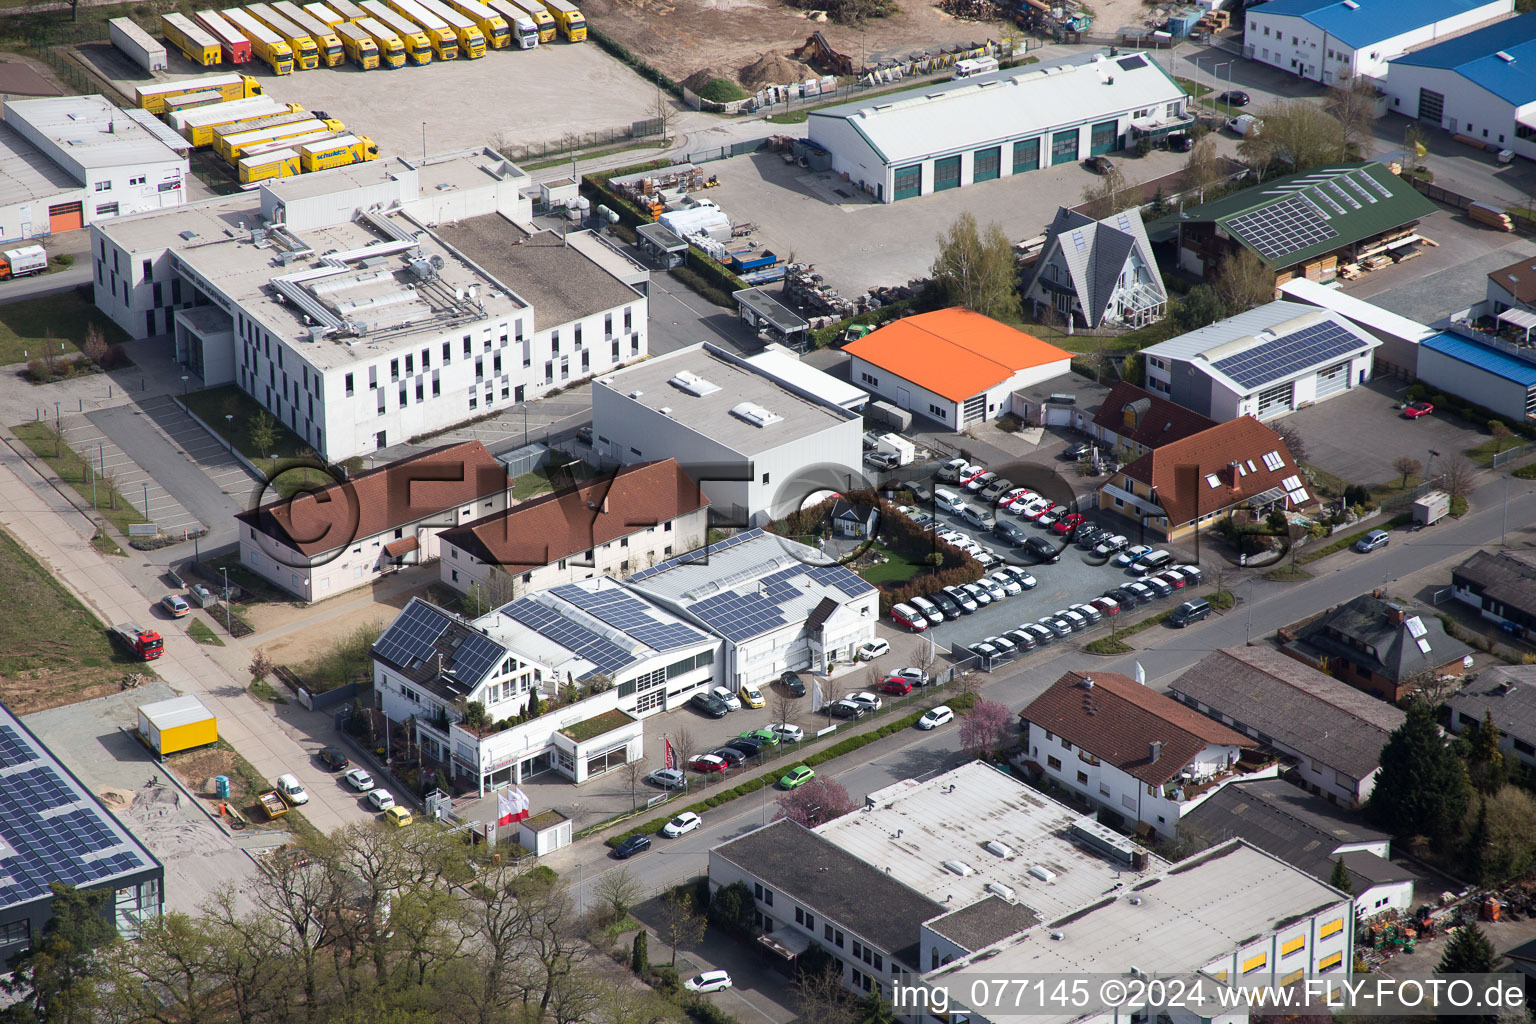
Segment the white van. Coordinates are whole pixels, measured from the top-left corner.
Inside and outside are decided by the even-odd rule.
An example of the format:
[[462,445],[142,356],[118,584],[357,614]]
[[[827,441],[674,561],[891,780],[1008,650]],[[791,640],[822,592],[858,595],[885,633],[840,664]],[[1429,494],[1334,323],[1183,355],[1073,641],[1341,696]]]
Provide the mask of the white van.
[[954,64],[955,72],[953,78],[961,79],[988,72],[999,70],[999,63],[997,59],[990,56],[985,57],[959,60]]
[[945,488],[935,488],[934,493],[934,504],[941,511],[951,514],[958,514],[965,506],[963,499],[955,493]]
[[931,626],[941,625],[944,620],[943,612],[931,601],[925,597],[915,595],[908,603],[923,614]]

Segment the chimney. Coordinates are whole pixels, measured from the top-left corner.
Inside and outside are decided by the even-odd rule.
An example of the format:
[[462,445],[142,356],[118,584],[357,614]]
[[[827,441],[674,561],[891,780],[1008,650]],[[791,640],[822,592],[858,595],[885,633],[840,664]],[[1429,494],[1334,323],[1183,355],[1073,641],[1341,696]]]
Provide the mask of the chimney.
[[1401,606],[1389,603],[1387,606],[1389,621],[1395,625],[1404,623],[1405,614],[1404,610]]
[[1163,744],[1162,740],[1155,740],[1150,742],[1150,762],[1154,763],[1159,760]]
[[1082,687],[1087,690],[1092,690],[1095,684],[1093,678],[1085,676],[1081,683]]
[[1382,599],[1384,592],[1380,587],[1373,589],[1372,593],[1372,597],[1376,599]]
[[606,515],[609,511],[609,503],[606,494],[602,503],[601,512]]

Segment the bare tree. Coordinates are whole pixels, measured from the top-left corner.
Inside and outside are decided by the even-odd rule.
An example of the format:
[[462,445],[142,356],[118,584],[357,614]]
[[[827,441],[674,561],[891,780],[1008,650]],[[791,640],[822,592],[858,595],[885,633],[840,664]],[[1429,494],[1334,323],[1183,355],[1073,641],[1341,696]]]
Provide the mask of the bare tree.
[[687,763],[699,749],[697,742],[686,727],[680,727],[670,738],[677,770],[686,771]]
[[1453,499],[1460,498],[1465,499],[1473,489],[1478,469],[1470,460],[1459,454],[1450,458],[1441,464],[1441,470],[1438,478],[1442,489]]
[[1229,315],[1240,313],[1259,305],[1273,301],[1276,291],[1275,274],[1253,250],[1244,248],[1225,257],[1220,263],[1213,283],[1216,291]]
[[967,668],[956,671],[953,677],[953,688],[957,694],[967,696],[974,699],[978,697],[981,689],[982,681],[981,674],[973,669]]
[[1434,712],[1447,700],[1461,690],[1464,684],[1463,676],[1449,675],[1443,676],[1432,669],[1425,669],[1410,674],[1401,681],[1403,687],[1407,688],[1414,700],[1422,701]]
[[1306,99],[1286,99],[1267,105],[1258,112],[1263,130],[1248,132],[1238,144],[1238,152],[1254,169],[1282,168],[1287,171],[1304,171],[1323,164],[1339,162],[1348,156],[1344,127],[1335,116]]
[[1101,172],[1098,180],[1086,187],[1083,192],[1084,205],[1080,212],[1095,220],[1102,220],[1133,205],[1136,193],[1127,188],[1123,173],[1117,168],[1111,167]]
[[465,596],[467,601],[474,603],[477,614],[504,606],[512,601],[519,595],[518,579],[501,567],[491,567],[484,580],[472,583],[466,590]]
[[816,682],[820,685],[823,699],[823,705],[839,700],[849,691],[849,687],[840,679],[829,676],[818,677]]
[[641,758],[634,758],[624,764],[620,770],[620,774],[631,790],[632,810],[638,805],[638,792],[648,773],[646,762]]
[[1293,425],[1282,420],[1268,425],[1280,437],[1295,460],[1299,462],[1306,459],[1305,441]]
[[855,1024],[860,1019],[859,1008],[854,997],[842,983],[841,972],[828,965],[825,969],[801,972],[794,983],[803,1019],[821,1024]]
[[630,873],[627,867],[615,871],[611,870],[599,877],[593,888],[593,894],[606,910],[609,922],[622,921],[629,912],[643,897],[643,887]]
[[923,674],[924,679],[931,681],[936,660],[936,647],[925,641],[920,641],[914,645],[913,654],[913,663]]
[[1344,145],[1353,150],[1354,158],[1363,159],[1368,157],[1373,124],[1376,119],[1376,106],[1380,92],[1366,77],[1355,77],[1343,81],[1328,92],[1326,108],[1341,125]]
[[1421,472],[1424,467],[1420,461],[1410,456],[1403,455],[1396,458],[1393,463],[1394,470],[1402,475],[1401,487],[1406,487],[1409,478]]
[[109,509],[113,510],[117,508],[116,502],[118,495],[118,475],[115,468],[108,468],[100,474],[100,480],[106,490],[109,501]]
[[707,925],[707,919],[695,910],[692,892],[685,890],[679,890],[667,894],[663,899],[661,911],[661,935],[671,946],[671,964],[675,969],[679,946],[690,945],[702,941]]
[[1182,187],[1187,190],[1194,190],[1203,196],[1204,191],[1222,180],[1226,174],[1225,162],[1218,152],[1218,138],[1212,133],[1203,136],[1197,140],[1187,156],[1182,178]]
[[770,691],[771,711],[774,722],[781,725],[788,724],[789,719],[794,715],[797,698],[793,697],[784,686],[780,685]]

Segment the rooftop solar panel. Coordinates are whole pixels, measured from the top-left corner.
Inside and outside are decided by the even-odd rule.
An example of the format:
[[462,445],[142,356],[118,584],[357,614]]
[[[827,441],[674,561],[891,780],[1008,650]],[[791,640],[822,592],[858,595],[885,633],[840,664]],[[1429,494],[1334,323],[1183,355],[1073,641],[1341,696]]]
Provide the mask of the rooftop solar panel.
[[381,657],[403,667],[409,667],[415,662],[426,662],[435,655],[434,645],[452,621],[442,612],[423,602],[413,601],[387,629],[376,643],[374,650]]
[[1343,327],[1331,321],[1324,321],[1212,363],[1213,367],[1226,375],[1243,388],[1251,388],[1280,379],[1308,367],[1345,354],[1362,346],[1360,339]]
[[8,767],[36,760],[35,754],[29,745],[23,743],[17,731],[9,726],[0,726],[0,767]]
[[706,639],[703,634],[684,624],[664,621],[656,617],[651,607],[630,593],[620,590],[589,591],[579,586],[568,584],[553,588],[552,593],[608,624],[624,631],[639,641],[658,651],[670,650]]
[[504,612],[542,635],[591,662],[600,671],[611,675],[636,661],[633,655],[608,639],[585,628],[530,598],[520,598],[507,605]]
[[452,671],[460,680],[478,682],[499,664],[506,654],[506,650],[494,641],[479,633],[469,633],[454,650],[451,663]]
[[1338,232],[1328,224],[1328,215],[1308,195],[1292,194],[1266,207],[1226,220],[1226,227],[1268,260],[1274,261],[1318,243],[1338,237]]

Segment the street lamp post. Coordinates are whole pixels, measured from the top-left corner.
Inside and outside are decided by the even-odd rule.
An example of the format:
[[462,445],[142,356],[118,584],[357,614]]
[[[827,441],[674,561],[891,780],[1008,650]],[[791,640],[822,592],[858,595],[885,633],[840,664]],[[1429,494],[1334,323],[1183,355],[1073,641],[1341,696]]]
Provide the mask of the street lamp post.
[[232,618],[229,601],[229,587],[227,573],[227,565],[221,568],[223,576],[223,584],[224,606],[226,617],[226,631],[232,637]]
[[225,414],[227,426],[226,433],[226,440],[229,451],[233,456],[233,425],[232,427],[233,414]]
[[183,390],[184,396],[189,392],[189,375],[185,374],[181,375],[183,385]]
[[151,521],[149,502],[147,490],[147,481],[143,482],[144,504],[144,513],[146,521]]

